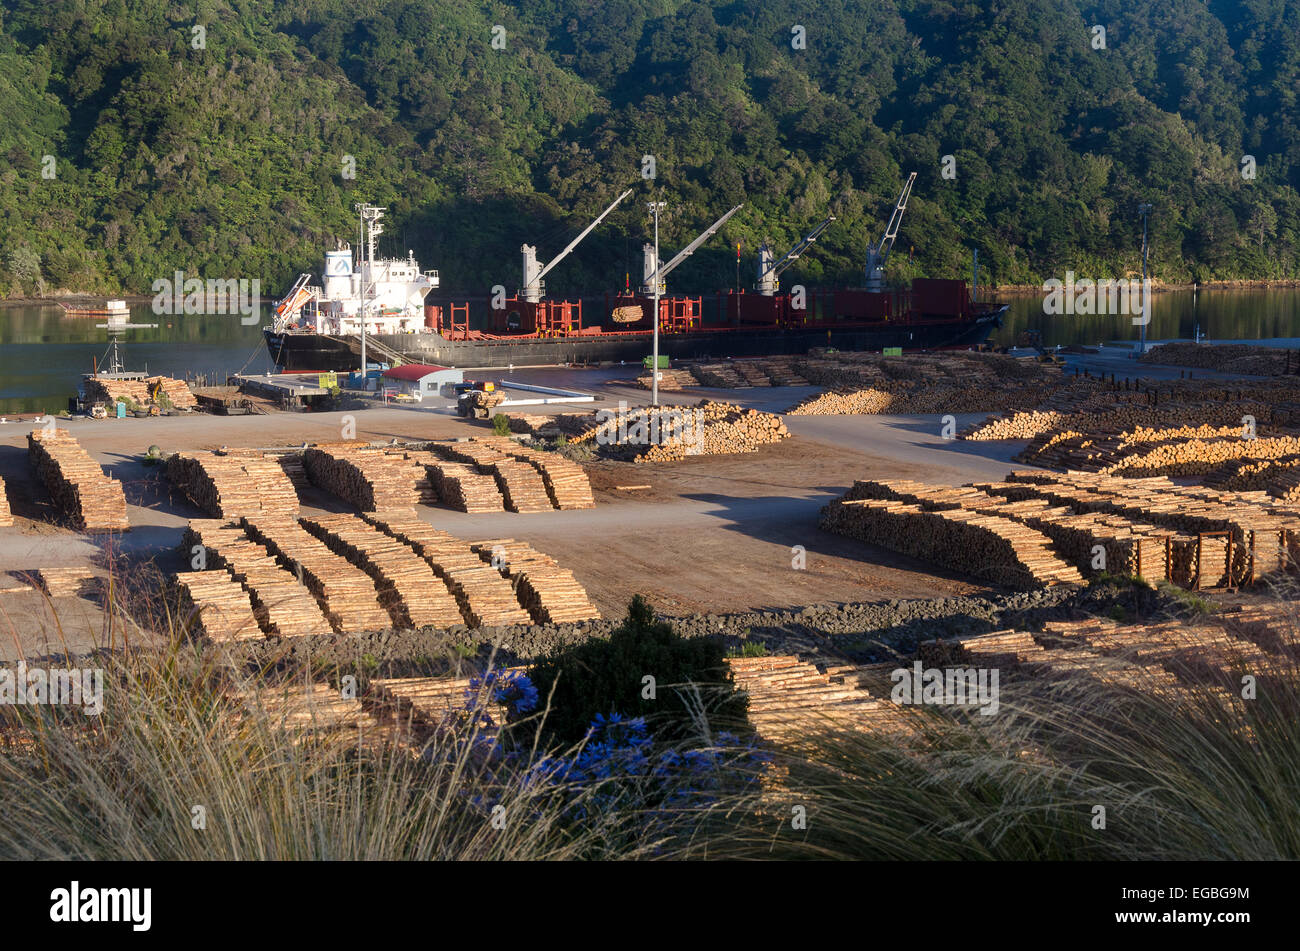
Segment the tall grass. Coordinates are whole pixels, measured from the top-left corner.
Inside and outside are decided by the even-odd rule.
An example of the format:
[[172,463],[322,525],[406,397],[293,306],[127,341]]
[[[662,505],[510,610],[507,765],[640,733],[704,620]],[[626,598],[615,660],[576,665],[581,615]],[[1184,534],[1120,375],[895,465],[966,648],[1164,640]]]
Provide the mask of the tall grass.
[[[1240,663],[1238,669],[1259,679],[1256,699],[1242,699],[1239,681],[1188,670],[1186,689],[1170,691],[1157,679],[1130,687],[1109,686],[1079,676],[1052,683],[1021,682],[1003,686],[1001,712],[991,717],[956,717],[925,711],[915,711],[916,735],[887,737],[853,730],[830,730],[814,716],[806,721],[798,747],[779,760],[787,771],[779,791],[769,796],[769,822],[746,827],[713,854],[728,857],[871,859],[1267,860],[1300,858],[1300,675],[1294,655],[1279,654],[1265,669]],[[793,807],[806,811],[806,829],[794,828]],[[1104,827],[1099,827],[1097,807],[1104,807]]]

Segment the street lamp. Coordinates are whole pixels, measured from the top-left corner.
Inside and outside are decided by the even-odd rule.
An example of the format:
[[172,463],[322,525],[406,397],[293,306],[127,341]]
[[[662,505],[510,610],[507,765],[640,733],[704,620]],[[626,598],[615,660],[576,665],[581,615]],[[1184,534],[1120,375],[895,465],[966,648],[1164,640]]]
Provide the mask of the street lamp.
[[1143,304],[1144,310],[1140,333],[1139,356],[1145,353],[1146,330],[1151,316],[1151,304],[1148,280],[1148,216],[1152,209],[1152,205],[1148,203],[1139,204],[1139,212],[1143,218]]
[[655,268],[653,276],[653,309],[652,314],[653,328],[652,363],[651,373],[652,379],[652,405],[658,407],[659,331],[660,316],[659,309],[660,287],[659,228],[659,213],[666,204],[660,200],[647,203],[654,217],[654,256]]

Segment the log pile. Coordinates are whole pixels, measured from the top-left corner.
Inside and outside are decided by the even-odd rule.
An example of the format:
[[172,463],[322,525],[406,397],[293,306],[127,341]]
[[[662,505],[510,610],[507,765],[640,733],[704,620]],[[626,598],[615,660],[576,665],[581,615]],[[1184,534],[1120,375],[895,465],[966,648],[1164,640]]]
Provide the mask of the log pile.
[[483,441],[500,451],[530,464],[540,472],[552,505],[559,510],[595,508],[589,477],[580,465],[555,453],[541,451],[523,446],[510,439],[494,438]]
[[251,540],[242,528],[229,525],[219,519],[197,519],[191,521],[184,534],[183,548],[188,561],[196,544],[205,550],[208,567],[225,568],[251,595],[255,615],[263,631],[285,637],[292,637],[330,633],[332,629],[312,594],[293,574],[281,567],[265,547]]
[[80,596],[87,590],[88,584],[96,578],[94,570],[88,566],[78,567],[53,567],[40,569],[38,573],[42,587],[49,597],[73,597]]
[[522,609],[512,585],[474,552],[466,542],[434,528],[414,515],[366,516],[367,521],[413,548],[445,583],[455,597],[465,620],[473,627],[531,624],[530,614]]
[[788,411],[788,415],[833,415],[880,414],[888,412],[895,399],[894,393],[875,388],[855,389],[846,388],[827,391],[801,401]]
[[120,401],[143,406],[152,402],[151,391],[155,386],[161,386],[161,391],[174,407],[180,409],[190,409],[197,405],[197,400],[185,381],[167,377],[157,376],[141,380],[131,380],[95,376],[86,378],[85,389],[88,401],[114,403]]
[[[1210,574],[1226,558],[1227,538],[1231,539],[1233,549],[1231,584],[1249,584],[1260,576],[1294,563],[1300,555],[1300,510],[1277,504],[1263,504],[1256,497],[1177,485],[1162,477],[1136,479],[1078,472],[1061,475],[1036,471],[1011,472],[1006,483],[988,485],[988,491],[1014,499],[1042,498],[1080,513],[1106,513],[1174,530],[1184,539],[1175,536],[1177,568],[1171,565],[1170,574],[1175,580],[1188,578],[1202,586],[1218,582]],[[1196,565],[1206,566],[1198,576]]]
[[318,600],[335,631],[342,633],[356,633],[388,629],[391,625],[389,614],[380,603],[375,583],[368,574],[328,548],[324,543],[309,533],[296,520],[278,520],[271,518],[245,519],[243,526],[252,539],[265,546],[286,568],[295,573]]
[[964,509],[929,511],[901,501],[864,499],[836,501],[823,510],[822,529],[852,537],[995,583],[1026,590],[1061,583],[1083,583],[1079,571],[1054,555],[1050,541],[1044,534],[1008,519]]
[[442,629],[464,623],[456,598],[423,558],[405,543],[386,534],[357,516],[341,514],[302,519],[303,526],[335,552],[345,556],[351,563],[364,570],[374,579],[390,615],[399,627],[412,628],[432,627]]
[[1207,475],[1204,481],[1209,486],[1238,493],[1261,491],[1284,502],[1300,504],[1300,456],[1285,456],[1274,459],[1260,460],[1234,460],[1224,464]]
[[438,460],[427,465],[426,469],[439,503],[456,510],[469,513],[501,512],[505,510],[503,497],[493,476],[485,475],[468,465]]
[[693,426],[691,431],[651,446],[633,460],[640,463],[680,460],[690,456],[755,452],[765,446],[789,437],[789,432],[779,416],[751,409],[743,409],[725,404],[712,404],[727,407],[723,412],[707,411],[702,425]]
[[195,619],[194,630],[216,643],[263,638],[264,635],[255,616],[248,591],[224,571],[200,571],[177,574],[176,583],[181,595],[180,600],[182,613]]
[[806,733],[811,714],[832,729],[876,730],[893,723],[894,704],[874,698],[852,675],[852,668],[832,668],[824,672],[793,655],[728,658],[727,663],[737,688],[748,695],[748,716],[756,731],[767,740],[794,738]]
[[530,613],[537,623],[556,623],[600,618],[600,614],[581,585],[570,571],[559,566],[553,558],[535,550],[526,543],[510,539],[494,539],[471,543],[472,549],[486,562],[491,564],[512,581],[519,601]]
[[29,463],[50,494],[56,507],[78,530],[88,532],[129,530],[122,482],[109,478],[102,469],[67,431],[57,429],[52,431],[36,430],[30,433],[28,439]]
[[1105,438],[1078,434],[1043,445],[1036,441],[1016,458],[1020,461],[1047,467],[1111,474],[1129,474],[1138,476],[1201,475],[1210,473],[1232,461],[1280,459],[1300,453],[1300,437],[1283,436],[1242,439],[1240,428],[1206,429],[1139,430]]
[[434,452],[452,461],[472,466],[478,471],[494,478],[507,510],[519,513],[550,511],[553,506],[541,473],[527,462],[517,459],[484,441],[472,440],[464,442],[430,444]]
[[809,381],[800,374],[792,360],[779,358],[758,361],[756,365],[768,375],[770,386],[809,386]]
[[258,454],[200,452],[174,453],[168,458],[165,469],[169,480],[197,506],[211,516],[226,519],[271,514],[282,517],[295,517],[299,506],[297,493],[291,480],[278,461]]
[[[666,368],[659,371],[659,377],[658,386],[661,391],[679,391],[699,386],[698,381],[689,369],[674,369]],[[646,373],[637,377],[637,385],[648,390],[653,387],[653,378],[648,370]]]
[[8,501],[4,480],[0,477],[0,528],[7,527],[12,527],[14,523]]
[[303,464],[311,483],[343,499],[362,511],[386,511],[413,507],[421,501],[422,485],[427,477],[423,468],[400,453],[387,453],[378,449],[316,446],[303,451]]
[[730,363],[710,363],[708,364],[695,364],[690,367],[690,371],[694,378],[699,384],[713,388],[746,388],[750,386],[737,372]]
[[1218,344],[1205,344],[1186,342],[1173,342],[1152,347],[1139,357],[1141,363],[1168,365],[1205,369],[1219,372],[1271,376],[1287,373],[1288,363],[1293,374],[1300,368],[1300,354],[1292,353],[1288,361],[1288,351],[1278,348],[1269,348],[1250,345]]

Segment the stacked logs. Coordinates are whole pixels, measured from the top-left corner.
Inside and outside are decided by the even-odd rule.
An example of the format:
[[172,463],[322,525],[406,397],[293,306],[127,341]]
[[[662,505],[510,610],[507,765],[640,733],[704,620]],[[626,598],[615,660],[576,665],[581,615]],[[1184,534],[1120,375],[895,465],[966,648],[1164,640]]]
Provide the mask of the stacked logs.
[[1061,583],[1082,583],[1080,572],[1054,555],[1048,538],[1036,530],[1004,518],[963,509],[931,511],[900,501],[865,499],[834,501],[822,511],[822,529],[849,536],[980,578],[1024,590]]
[[183,615],[194,618],[194,630],[215,642],[225,642],[263,638],[263,634],[255,615],[248,591],[223,571],[201,571],[177,574],[176,580]]
[[373,578],[390,614],[397,625],[406,628],[432,627],[442,629],[464,623],[457,600],[442,579],[437,576],[426,561],[405,543],[386,534],[357,516],[339,514],[302,519],[303,526],[336,553],[342,555]]
[[281,516],[295,516],[298,510],[299,500],[294,486],[285,470],[277,460],[251,454],[229,454],[209,452],[174,453],[166,462],[166,475],[195,505],[213,517],[232,519],[266,513]]
[[229,525],[218,519],[196,520],[190,522],[183,539],[183,550],[187,560],[191,560],[193,552],[201,548],[210,566],[223,567],[241,584],[251,597],[255,615],[263,631],[285,637],[291,637],[329,633],[332,628],[310,591],[290,572],[281,567],[267,549],[251,540],[242,528]]
[[14,523],[7,497],[4,480],[0,478],[0,527],[12,527]]
[[343,499],[362,511],[384,511],[413,507],[421,501],[422,485],[426,477],[423,467],[397,453],[387,453],[377,449],[317,446],[303,451],[303,466],[311,483]]
[[378,593],[373,579],[346,559],[336,554],[294,520],[278,520],[271,518],[245,519],[243,524],[249,535],[276,556],[285,567],[294,572],[318,600],[335,631],[345,633],[383,630],[391,626],[389,614],[379,602]]
[[[1198,368],[1228,373],[1241,373],[1267,376],[1280,375],[1286,372],[1288,361],[1287,350],[1237,344],[1204,344],[1185,342],[1172,342],[1152,347],[1139,357],[1140,362],[1146,363]],[[1290,361],[1294,368],[1296,361],[1293,355]]]
[[582,509],[595,507],[589,477],[580,465],[555,453],[545,452],[521,446],[513,440],[501,438],[482,440],[487,444],[506,454],[530,464],[541,473],[546,490],[554,507],[561,510]]
[[[660,369],[659,374],[658,389],[665,391],[680,391],[700,385],[689,369]],[[652,389],[653,381],[652,375],[648,372],[637,377],[637,385],[647,390]]]
[[1264,491],[1269,495],[1286,502],[1295,503],[1300,502],[1300,456],[1285,456],[1274,459],[1260,460],[1233,460],[1217,468],[1206,476],[1205,483],[1216,488],[1236,492]]
[[530,615],[522,609],[511,584],[482,560],[467,543],[429,525],[414,515],[394,514],[383,516],[366,516],[367,520],[384,532],[411,546],[446,584],[456,598],[462,614],[471,626],[501,626],[531,623]]
[[549,556],[537,551],[526,543],[510,539],[494,539],[474,543],[470,546],[483,559],[511,580],[521,603],[538,623],[556,623],[600,618],[599,612],[589,599],[585,590],[570,571],[562,568]]
[[680,460],[690,456],[755,452],[765,446],[789,437],[789,432],[779,416],[755,410],[728,406],[727,411],[717,414],[710,412],[705,415],[702,425],[693,426],[677,438],[670,437],[660,444],[651,446],[635,458],[635,462],[652,462]]
[[744,380],[730,364],[716,363],[709,364],[696,364],[691,366],[690,370],[695,380],[702,385],[714,388],[746,388],[751,385]]
[[426,465],[428,477],[440,504],[467,513],[504,512],[504,501],[494,477],[479,472],[467,465],[439,460]]
[[66,430],[34,430],[28,436],[29,462],[38,478],[47,488],[57,509],[80,531],[125,531],[129,529],[124,492],[120,482],[109,478],[102,469]]
[[1242,439],[1240,429],[1227,428],[1202,435],[1188,435],[1186,430],[1139,431],[1105,439],[1079,435],[1056,441],[1044,449],[1034,443],[1016,458],[1020,461],[1043,466],[1109,474],[1130,474],[1142,476],[1201,475],[1209,473],[1231,461],[1280,459],[1300,453],[1300,437],[1285,436]]
[[541,473],[531,465],[506,454],[487,442],[472,440],[464,442],[431,444],[434,452],[452,461],[472,466],[478,471],[494,479],[508,510],[520,513],[550,511],[553,506]]
[[150,393],[155,386],[160,386],[167,400],[177,409],[190,409],[197,405],[197,400],[187,384],[182,380],[161,376],[150,377],[143,380],[131,380],[95,376],[87,378],[85,386],[87,398],[92,402],[128,402],[143,406],[152,400]]
[[863,389],[840,389],[827,391],[802,401],[789,410],[789,415],[830,415],[881,414],[888,411],[895,400],[894,394],[884,390],[873,388]]
[[39,580],[46,594],[50,597],[79,597],[86,589],[88,583],[97,577],[90,566],[81,567],[56,567],[39,569]]

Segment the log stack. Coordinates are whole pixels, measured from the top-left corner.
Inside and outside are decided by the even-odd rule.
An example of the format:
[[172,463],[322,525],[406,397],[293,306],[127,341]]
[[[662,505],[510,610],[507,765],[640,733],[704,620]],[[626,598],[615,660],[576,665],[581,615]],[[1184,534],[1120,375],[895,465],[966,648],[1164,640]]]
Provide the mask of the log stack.
[[[696,387],[700,384],[689,369],[661,369],[659,373],[658,389],[662,391],[681,391]],[[637,377],[637,385],[647,390],[652,389],[654,380],[648,371],[644,374]]]
[[789,437],[789,432],[779,416],[751,409],[744,409],[729,404],[703,403],[693,410],[701,414],[678,436],[669,431],[658,445],[652,445],[633,460],[640,463],[680,460],[690,456],[755,452],[763,447]]
[[195,505],[213,517],[235,519],[244,516],[255,517],[266,514],[282,517],[294,517],[298,511],[299,501],[294,485],[278,461],[258,454],[229,454],[209,452],[174,453],[166,462],[166,475]]
[[356,516],[341,514],[302,519],[303,526],[336,553],[344,556],[354,565],[365,570],[373,579],[396,625],[406,628],[432,627],[442,629],[465,623],[456,598],[423,558],[409,546]]
[[49,597],[76,597],[86,593],[89,583],[96,579],[96,574],[90,566],[79,566],[75,567],[53,567],[40,569],[38,573],[42,587]]
[[427,477],[422,467],[398,453],[388,453],[377,449],[316,446],[303,451],[303,465],[312,484],[345,500],[360,510],[373,512],[412,508],[421,500],[422,484]]
[[431,444],[432,451],[448,460],[471,466],[477,471],[494,479],[507,510],[519,513],[550,511],[553,506],[541,473],[531,465],[505,453],[486,441],[471,440],[463,442]]
[[510,539],[492,539],[470,544],[483,561],[493,565],[514,584],[519,601],[530,613],[537,624],[598,619],[601,615],[571,571],[564,569],[551,557],[535,550],[526,543]]
[[564,510],[595,508],[589,477],[580,465],[557,454],[524,447],[510,439],[495,438],[483,440],[501,452],[528,463],[540,472],[552,505],[557,509]]
[[0,477],[0,528],[11,527],[15,524],[9,505],[4,480]]
[[56,507],[78,530],[88,532],[129,530],[122,482],[109,478],[102,469],[65,430],[56,429],[52,431],[34,430],[28,437],[29,463],[50,494]]
[[245,519],[242,524],[250,537],[267,548],[288,570],[296,574],[317,599],[335,631],[342,633],[358,633],[388,629],[391,625],[389,614],[379,602],[379,595],[372,578],[305,530],[296,520],[265,518]]
[[143,406],[153,401],[150,392],[156,386],[160,386],[168,401],[177,409],[190,409],[197,405],[197,400],[185,381],[163,376],[156,376],[141,380],[118,379],[99,376],[86,378],[85,387],[87,399],[91,402],[128,402]]
[[426,466],[428,477],[436,493],[439,503],[456,510],[469,513],[501,512],[505,510],[504,500],[494,477],[479,472],[469,465],[439,460]]
[[996,583],[1026,590],[1062,583],[1083,583],[1079,571],[1053,554],[1050,539],[1038,531],[1005,518],[957,508],[939,511],[927,511],[918,506],[895,500],[849,499],[835,501],[823,510],[822,529],[855,538]]
[[412,547],[445,583],[455,597],[464,618],[473,627],[531,624],[531,617],[521,606],[512,585],[488,565],[463,541],[437,529],[413,515],[394,515],[380,516],[369,515],[364,517],[381,530]]
[[248,591],[225,571],[201,571],[178,574],[175,580],[181,595],[180,601],[183,614],[194,619],[194,630],[215,642],[221,643],[244,640],[261,639],[264,635],[255,615]]
[[214,566],[226,569],[250,595],[256,617],[263,631],[283,637],[295,637],[330,633],[332,628],[312,594],[292,573],[281,567],[267,549],[251,540],[242,528],[230,525],[219,519],[197,519],[191,521],[184,534],[183,551],[188,561],[196,544],[205,550],[209,570]]

